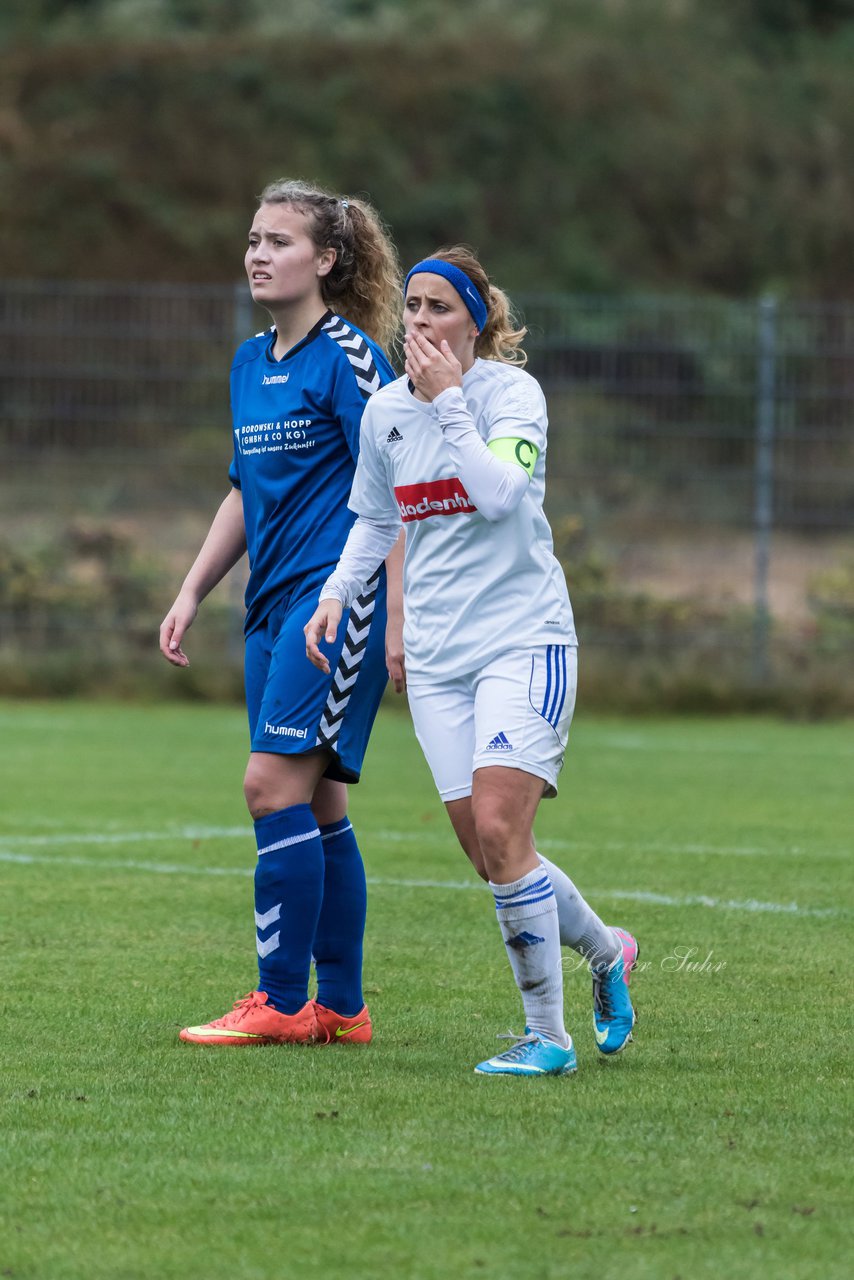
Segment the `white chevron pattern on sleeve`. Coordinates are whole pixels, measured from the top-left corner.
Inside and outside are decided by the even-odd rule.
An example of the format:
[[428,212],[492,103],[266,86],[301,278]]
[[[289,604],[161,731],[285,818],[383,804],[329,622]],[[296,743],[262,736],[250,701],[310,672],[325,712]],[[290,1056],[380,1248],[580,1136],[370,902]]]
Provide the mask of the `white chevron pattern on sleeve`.
[[357,384],[363,396],[367,399],[381,386],[379,371],[376,366],[373,353],[362,335],[354,331],[346,322],[337,316],[333,316],[322,326],[323,330],[341,347],[354,371]]

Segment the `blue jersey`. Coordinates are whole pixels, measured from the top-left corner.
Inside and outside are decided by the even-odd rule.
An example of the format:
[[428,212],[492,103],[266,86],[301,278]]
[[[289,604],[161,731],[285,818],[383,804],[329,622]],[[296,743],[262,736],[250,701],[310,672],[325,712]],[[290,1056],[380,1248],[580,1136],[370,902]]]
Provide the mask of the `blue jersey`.
[[274,328],[243,343],[236,353],[230,373],[234,452],[228,478],[242,493],[250,571],[246,594],[245,633],[251,632],[298,579],[336,564],[356,515],[347,506],[358,454],[361,417],[371,393],[396,377],[382,350],[359,329],[329,312],[279,361],[271,355],[277,334]]

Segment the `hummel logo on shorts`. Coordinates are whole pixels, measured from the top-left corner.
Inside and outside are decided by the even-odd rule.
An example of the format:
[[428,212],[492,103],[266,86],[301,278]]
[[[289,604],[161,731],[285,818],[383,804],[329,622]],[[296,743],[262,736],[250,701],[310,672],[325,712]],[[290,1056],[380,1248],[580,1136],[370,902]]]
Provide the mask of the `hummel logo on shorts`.
[[393,427],[386,437],[386,443],[394,443],[402,441],[403,437],[397,427]]
[[503,731],[493,738],[486,748],[487,751],[512,751],[513,748]]

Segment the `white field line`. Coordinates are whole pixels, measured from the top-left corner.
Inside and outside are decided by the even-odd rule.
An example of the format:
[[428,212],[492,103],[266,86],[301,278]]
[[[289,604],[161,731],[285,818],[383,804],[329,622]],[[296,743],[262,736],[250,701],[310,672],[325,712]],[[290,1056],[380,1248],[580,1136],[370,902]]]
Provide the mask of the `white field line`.
[[[584,733],[584,749],[594,748],[630,752],[651,752],[655,754],[701,755],[748,756],[761,755],[765,758],[790,758],[799,748],[797,744],[788,740],[775,744],[777,749],[769,749],[766,744],[747,742],[704,740],[700,738],[670,739],[656,735],[646,735],[628,731],[624,733],[586,729]],[[853,734],[844,748],[837,743],[826,747],[809,744],[810,757],[824,756],[835,760],[854,757]]]
[[[677,736],[671,736],[667,724],[647,731],[630,727],[599,725],[580,720],[572,728],[572,741],[578,744],[573,750],[590,749],[631,753],[711,755],[728,757],[760,755],[764,758],[797,759],[804,751],[804,727],[780,722],[780,730],[770,747],[767,740],[738,739],[729,734],[719,739],[716,733],[708,734],[699,726],[694,733],[684,731]],[[839,734],[833,733],[829,743],[818,741],[823,736],[822,725],[805,727],[812,738],[807,748],[811,757],[826,757],[835,761],[854,757],[854,733],[842,745]],[[14,710],[14,732],[43,736],[47,718],[40,710],[29,711],[16,704]],[[50,730],[78,732],[80,723],[70,715],[50,711]],[[224,720],[212,732],[222,735],[225,741],[231,741],[233,726]],[[246,712],[237,712],[234,719],[242,731]],[[12,715],[11,703],[5,702],[2,708],[7,715]],[[849,720],[845,725],[846,730],[852,726]]]
[[[67,836],[3,838],[0,842],[0,864],[72,866],[95,870],[135,871],[161,875],[178,875],[210,877],[247,877],[254,874],[254,867],[231,868],[121,859],[117,860],[20,852],[8,846],[13,844],[26,847],[85,843],[116,844],[131,842],[240,836],[247,837],[251,834],[247,828],[184,828],[171,832],[100,833],[92,837],[71,833]],[[715,898],[705,895],[676,896],[647,891],[589,890],[589,898],[642,903],[679,908],[696,906],[740,912],[782,914],[813,918],[843,918],[851,914],[844,909],[804,907],[795,902],[779,903],[748,899],[741,900]],[[451,891],[483,890],[482,884],[476,880],[462,881],[399,877],[369,877],[370,886]],[[402,833],[373,833],[394,837]]]
[[[65,847],[74,845],[103,846],[155,842],[199,841],[206,839],[254,839],[252,827],[246,826],[217,826],[187,825],[179,828],[144,831],[55,832],[33,835],[0,835],[0,852],[9,848]],[[791,856],[809,857],[816,856],[816,851],[796,845],[754,846],[715,845],[700,843],[673,843],[626,841],[591,841],[545,838],[537,842],[542,851],[588,851],[617,854],[628,853],[652,853],[677,856],[768,857]],[[370,832],[368,839],[379,843],[406,844],[431,838],[428,831],[405,832],[385,829]],[[834,859],[851,858],[854,847],[843,850],[819,850],[818,857]],[[450,835],[443,834],[441,839],[453,843]]]
[[11,844],[21,847],[62,846],[79,844],[94,845],[109,845],[145,842],[162,842],[182,840],[197,840],[215,838],[235,838],[244,837],[252,839],[253,831],[251,827],[204,827],[186,826],[176,829],[166,829],[158,831],[102,831],[94,833],[71,833],[53,832],[49,834],[0,836],[0,849]]

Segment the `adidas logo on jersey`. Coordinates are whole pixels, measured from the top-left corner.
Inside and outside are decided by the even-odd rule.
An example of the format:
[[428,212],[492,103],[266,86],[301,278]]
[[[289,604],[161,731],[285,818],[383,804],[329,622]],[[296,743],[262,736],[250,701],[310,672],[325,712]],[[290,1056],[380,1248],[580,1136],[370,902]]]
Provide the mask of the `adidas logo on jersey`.
[[386,443],[396,443],[402,441],[403,437],[397,427],[393,427],[386,437]]
[[493,738],[486,748],[487,751],[512,751],[513,748],[506,736],[505,732],[501,732]]

